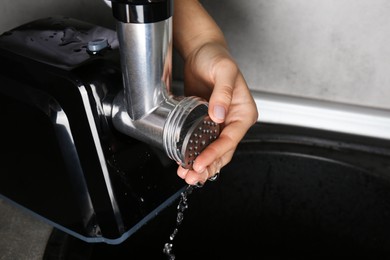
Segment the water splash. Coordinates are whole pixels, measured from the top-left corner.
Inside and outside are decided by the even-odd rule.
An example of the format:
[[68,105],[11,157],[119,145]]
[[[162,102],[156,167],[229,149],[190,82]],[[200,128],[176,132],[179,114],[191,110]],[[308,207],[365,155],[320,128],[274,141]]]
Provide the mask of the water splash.
[[167,255],[168,259],[171,260],[175,260],[175,255],[173,251],[173,241],[176,236],[178,232],[178,229],[182,222],[184,217],[184,212],[188,207],[188,197],[192,192],[196,186],[190,185],[188,185],[184,191],[181,194],[180,200],[177,207],[177,211],[176,224],[174,229],[172,233],[169,238],[170,242],[165,243],[163,250],[164,254]]

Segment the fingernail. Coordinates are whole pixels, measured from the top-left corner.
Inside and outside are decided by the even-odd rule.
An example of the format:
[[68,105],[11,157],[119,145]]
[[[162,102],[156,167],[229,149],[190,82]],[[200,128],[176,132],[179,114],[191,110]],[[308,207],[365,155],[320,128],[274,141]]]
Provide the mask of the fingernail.
[[214,115],[217,119],[222,120],[226,119],[225,118],[225,111],[224,107],[220,106],[221,105],[216,105],[214,108]]
[[194,186],[198,188],[204,187],[203,186],[204,184],[200,182],[197,182]]

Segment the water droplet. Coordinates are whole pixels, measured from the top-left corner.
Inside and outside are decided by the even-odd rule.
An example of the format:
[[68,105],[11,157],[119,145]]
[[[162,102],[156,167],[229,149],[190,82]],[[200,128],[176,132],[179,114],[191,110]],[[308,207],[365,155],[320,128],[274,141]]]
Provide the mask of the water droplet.
[[178,232],[178,230],[176,227],[170,237],[170,240],[173,241],[175,237]]
[[173,243],[172,245],[172,243],[166,243],[164,246],[163,252],[169,257],[169,260],[175,260],[175,256],[172,252]]
[[[187,199],[188,201],[188,195],[192,193],[193,189],[197,186],[188,185],[185,190],[181,193],[181,197],[177,207],[178,213],[177,211],[176,226],[173,231],[169,238],[171,242],[172,241],[173,241],[178,232],[178,228],[182,222],[184,217],[184,211],[188,208],[188,204]],[[175,256],[173,252],[173,243],[166,243],[164,246],[163,251],[165,255],[167,255],[169,260],[174,260]]]

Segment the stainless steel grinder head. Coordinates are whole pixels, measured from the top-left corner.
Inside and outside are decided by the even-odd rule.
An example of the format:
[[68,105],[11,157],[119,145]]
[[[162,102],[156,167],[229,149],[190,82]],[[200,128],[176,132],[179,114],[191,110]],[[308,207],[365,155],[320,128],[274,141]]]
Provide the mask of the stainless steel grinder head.
[[184,168],[191,169],[196,158],[208,145],[218,138],[220,131],[220,125],[212,121],[208,115],[208,103],[205,101],[197,97],[186,97],[179,102],[175,108],[170,114],[165,124],[164,128],[163,141],[165,150],[168,156],[180,164]]
[[211,120],[208,115],[203,117],[200,117],[197,121],[193,123],[192,127],[186,132],[185,137],[181,145],[181,152],[183,159],[181,166],[184,168],[191,168],[196,158],[206,147],[218,137],[219,133],[219,125]]

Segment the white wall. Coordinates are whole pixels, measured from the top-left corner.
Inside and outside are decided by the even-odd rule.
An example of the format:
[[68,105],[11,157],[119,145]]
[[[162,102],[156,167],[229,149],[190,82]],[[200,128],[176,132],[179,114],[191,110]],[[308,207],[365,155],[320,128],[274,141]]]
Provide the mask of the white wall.
[[242,69],[251,89],[341,102],[390,109],[390,1],[384,0],[245,0],[241,1],[233,0],[203,0],[202,2],[223,29],[230,44],[231,50]]
[[[390,1],[384,0],[219,0],[202,0],[203,4],[222,28],[229,42],[232,53],[241,67],[251,89],[327,100],[390,109]],[[108,27],[114,28],[114,20],[109,7],[101,0],[2,0],[0,11],[0,33],[32,20],[55,15],[65,15]]]

